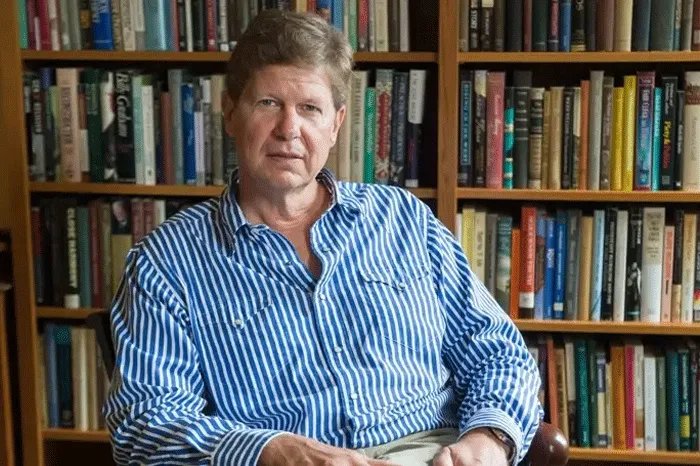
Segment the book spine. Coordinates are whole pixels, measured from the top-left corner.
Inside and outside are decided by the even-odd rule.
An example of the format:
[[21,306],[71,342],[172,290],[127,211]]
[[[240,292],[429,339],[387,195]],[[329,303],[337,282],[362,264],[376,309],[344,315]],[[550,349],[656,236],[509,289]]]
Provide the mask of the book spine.
[[600,171],[599,189],[604,190],[609,190],[611,186],[610,180],[611,174],[611,158],[612,148],[613,122],[614,78],[611,76],[605,76],[603,83],[602,118],[601,133]]
[[541,183],[542,150],[543,138],[544,102],[545,88],[532,88],[530,92],[530,116],[529,139],[529,149],[530,147],[528,166],[528,188],[533,189],[541,189]]
[[654,83],[655,79],[654,72],[638,72],[638,90],[637,99],[639,107],[637,125],[637,136],[635,176],[635,190],[651,190],[652,153],[653,139]]
[[578,189],[584,190],[588,189],[588,173],[589,139],[589,123],[590,101],[590,80],[581,80],[581,100],[580,113],[579,117],[581,121],[580,135],[581,141],[579,153],[579,167],[577,171],[578,180]]
[[544,319],[550,320],[554,318],[553,313],[555,270],[555,219],[547,216],[546,220],[545,250],[544,295]]
[[612,130],[611,175],[610,186],[613,191],[621,191],[623,188],[623,149],[624,121],[624,88],[615,86],[613,96],[613,117]]
[[489,72],[487,76],[487,155],[486,159],[487,169],[487,188],[501,189],[503,184],[503,115],[505,83],[505,72]]
[[461,113],[460,124],[460,154],[458,172],[458,186],[463,187],[470,187],[473,185],[472,148],[472,109],[473,79],[470,74],[464,74],[460,82],[460,109]]
[[559,0],[559,52],[567,52],[571,51],[571,46],[572,6],[571,0]]
[[685,51],[689,51],[692,49],[693,29],[693,14],[694,0],[683,0],[683,4],[681,20],[681,27],[680,50]]
[[[487,70],[475,70],[474,75],[475,103],[474,122],[474,187],[486,187],[486,162],[487,140]],[[517,116],[517,106],[516,108],[516,118]],[[517,134],[516,136],[516,145],[517,143]]]
[[577,427],[578,439],[577,446],[586,448],[591,446],[590,432],[591,426],[590,422],[589,401],[589,389],[594,390],[595,386],[589,387],[589,378],[588,374],[589,370],[587,353],[586,340],[582,339],[575,339],[575,346],[576,357],[575,362],[575,368],[577,383],[576,389],[577,397],[577,417],[578,423]]
[[519,52],[523,51],[523,0],[516,0],[508,2],[508,7],[506,10],[506,50],[512,52]]
[[690,356],[687,348],[679,348],[678,352],[679,372],[680,413],[679,418],[679,428],[680,451],[690,451],[690,383],[689,379],[690,367]]
[[667,436],[667,445],[669,451],[680,451],[680,391],[679,356],[676,348],[666,348],[666,362],[667,422],[668,429]]
[[674,49],[675,9],[676,0],[652,0],[651,5],[651,17],[655,20],[650,22],[650,26],[649,49],[655,51],[670,51]]
[[481,50],[480,37],[480,26],[481,22],[480,20],[481,0],[470,0],[469,29],[469,50],[473,51],[477,51]]
[[594,210],[591,265],[590,278],[591,276],[590,295],[590,321],[601,321],[601,301],[603,290],[603,282],[604,280],[603,273],[605,231],[605,211],[601,209]]
[[597,31],[598,35],[597,42],[598,50],[603,51],[613,51],[614,47],[615,5],[615,0],[603,0],[599,2],[598,11],[598,22]]
[[[100,50],[115,50],[115,47],[112,24],[112,9],[110,4],[110,0],[92,0],[92,13],[91,17],[92,27],[92,36],[94,48]],[[90,31],[88,27],[88,36]]]
[[613,320],[614,292],[615,251],[617,226],[617,208],[605,208],[605,219],[603,249],[602,280],[601,320]]
[[544,290],[546,251],[546,212],[539,210],[537,211],[536,228],[535,255],[535,294],[534,319],[544,319]]
[[634,0],[633,17],[633,25],[634,23],[632,49],[635,51],[649,51],[650,43],[651,13],[651,6],[652,0]]
[[662,260],[663,264],[663,275],[661,305],[661,322],[671,322],[671,310],[673,281],[673,269],[674,265],[673,261],[674,253],[675,229],[673,225],[666,225],[664,229],[663,249],[664,249]]
[[662,139],[660,185],[660,190],[673,190],[674,174],[674,165],[676,149],[677,118],[677,108],[676,101],[678,86],[678,77],[672,76],[665,76],[662,78],[663,94]]
[[566,281],[567,247],[567,229],[568,217],[566,211],[558,211],[556,218],[555,247],[554,293],[552,318],[556,320],[564,320],[564,312]]
[[571,51],[578,52],[586,51],[586,31],[585,0],[573,0],[572,23]]
[[684,211],[677,208],[674,212],[674,231],[673,260],[672,289],[671,306],[671,322],[681,322],[682,291],[683,269],[684,226]]
[[597,18],[597,6],[598,0],[585,0],[585,23],[586,45],[586,50],[591,51],[598,51],[596,42]]
[[634,0],[617,0],[616,4],[615,19],[615,36],[614,51],[631,51],[632,47],[633,13],[633,8]]
[[532,51],[547,51],[547,37],[549,17],[549,0],[533,0],[532,11]]
[[580,251],[580,235],[581,211],[577,210],[569,210],[567,213],[568,217],[567,228],[567,263],[565,287],[565,320],[578,320],[579,273]]
[[682,167],[683,176],[682,185],[682,189],[686,191],[700,191],[700,72],[694,71],[686,71],[685,79],[684,132],[683,141],[684,145]]
[[550,103],[551,107],[549,139],[549,151],[547,161],[548,172],[547,177],[547,185],[548,189],[561,189],[562,161],[565,155],[562,150],[563,138],[563,129],[562,124],[564,119],[563,110],[564,110],[563,101],[564,88],[559,86],[554,86],[550,88]]
[[572,176],[573,136],[573,88],[567,86],[563,91],[562,123],[561,140],[561,189],[570,189]]
[[676,101],[678,110],[677,113],[676,149],[675,156],[674,185],[673,190],[681,190],[683,186],[683,157],[685,144],[684,140],[685,112],[685,91],[679,89],[677,92],[677,96]]
[[[644,207],[643,211],[642,268],[642,284],[662,284],[663,276],[663,246],[665,211],[665,207]],[[657,323],[661,321],[661,297],[662,287],[658,286],[642,286],[641,303],[641,320],[645,322],[653,322]]]
[[591,85],[590,92],[589,125],[588,183],[588,189],[593,190],[600,190],[600,162],[601,156],[603,99],[604,75],[604,71],[590,71],[590,78]]
[[697,240],[697,214],[685,212],[684,216],[683,249],[683,256],[682,261],[683,265],[682,274],[681,320],[681,322],[693,322],[693,309],[695,276],[695,267]]
[[375,130],[376,96],[374,87],[367,87],[365,98],[365,135],[364,158],[364,174],[363,181],[366,183],[374,183],[374,161],[375,139]]
[[623,151],[623,172],[622,187],[623,191],[632,191],[634,187],[635,161],[636,133],[635,134],[637,111],[637,77],[632,75],[624,77],[624,118]]
[[513,222],[511,216],[499,216],[497,224],[497,240],[496,291],[495,296],[498,303],[505,312],[508,313],[510,304],[510,287],[518,285],[510,283],[511,269],[511,253]]
[[536,251],[536,225],[537,213],[535,207],[527,207],[523,206],[521,214],[521,245],[520,252],[521,256],[520,277],[519,313],[521,318],[534,318],[535,296],[535,273]]
[[613,307],[612,312],[613,321],[622,323],[625,319],[625,303],[627,254],[628,236],[628,228],[629,214],[627,210],[617,210],[615,241],[614,247],[615,251],[613,298]]
[[511,86],[506,86],[505,91],[504,129],[504,152],[503,175],[503,189],[513,189],[513,155],[515,138],[514,135],[515,108],[515,88]]
[[629,216],[630,217],[628,234],[627,273],[625,304],[625,321],[639,321],[641,318],[641,290],[640,286],[641,280],[642,252],[642,238],[643,234],[642,223],[642,210],[638,207],[632,207]]
[[654,191],[658,191],[660,187],[661,159],[661,151],[662,147],[661,136],[663,97],[663,93],[662,88],[656,87],[654,90],[654,107],[652,157],[651,188]]
[[409,93],[407,119],[408,139],[408,149],[406,161],[406,187],[413,188],[417,188],[419,184],[419,165],[421,156],[423,117],[424,119],[425,94],[427,74],[427,70],[420,70],[412,69],[409,73]]
[[514,131],[515,135],[514,156],[514,188],[526,188],[528,185],[528,157],[529,151],[530,97],[529,97],[532,79],[532,73],[528,71],[515,71],[513,81],[515,89],[515,122]]

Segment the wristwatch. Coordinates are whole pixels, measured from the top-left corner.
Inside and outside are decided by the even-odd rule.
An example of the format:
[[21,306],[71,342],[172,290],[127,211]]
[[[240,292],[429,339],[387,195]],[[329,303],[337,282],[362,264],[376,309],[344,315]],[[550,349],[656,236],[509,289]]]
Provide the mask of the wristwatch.
[[515,464],[516,447],[515,443],[510,436],[500,429],[492,427],[487,427],[488,432],[505,446],[506,450],[507,457],[507,461],[510,466],[514,466]]

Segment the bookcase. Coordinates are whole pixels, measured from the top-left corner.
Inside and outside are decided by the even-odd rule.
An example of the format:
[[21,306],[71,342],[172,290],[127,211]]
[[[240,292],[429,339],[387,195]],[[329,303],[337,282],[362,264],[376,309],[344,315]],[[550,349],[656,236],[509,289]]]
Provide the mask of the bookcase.
[[[107,432],[42,427],[42,412],[39,343],[39,328],[46,321],[79,324],[99,307],[71,309],[62,307],[37,305],[33,248],[32,199],[40,196],[94,198],[102,196],[130,196],[201,199],[218,195],[222,186],[196,186],[157,184],[153,186],[121,183],[61,182],[31,182],[28,164],[31,151],[27,137],[23,96],[23,71],[40,67],[91,67],[113,69],[128,67],[156,70],[165,67],[179,67],[202,73],[222,73],[229,52],[105,51],[94,50],[72,51],[25,50],[20,47],[19,9],[27,6],[24,0],[0,0],[0,64],[0,139],[3,145],[2,166],[8,176],[9,188],[7,200],[12,240],[19,352],[22,447],[21,456],[25,465],[56,465],[86,462],[108,464],[110,456]],[[426,110],[420,185],[411,192],[435,205],[438,217],[454,233],[461,231],[455,217],[465,203],[493,206],[518,218],[523,205],[541,205],[550,207],[624,205],[635,203],[664,206],[692,206],[700,201],[700,193],[683,191],[612,191],[511,189],[458,186],[460,151],[460,71],[482,69],[505,72],[509,76],[516,70],[531,70],[538,86],[552,86],[581,79],[594,69],[620,76],[643,68],[680,75],[685,70],[700,69],[700,52],[525,52],[459,51],[460,25],[464,17],[460,9],[471,3],[464,0],[409,0],[412,52],[356,52],[357,69],[387,67],[428,69],[432,80],[426,91]],[[575,335],[609,337],[700,337],[700,325],[683,323],[604,322],[521,319],[516,317],[515,323],[525,335]],[[571,464],[696,464],[700,462],[700,452],[645,451],[592,448],[571,448]]]

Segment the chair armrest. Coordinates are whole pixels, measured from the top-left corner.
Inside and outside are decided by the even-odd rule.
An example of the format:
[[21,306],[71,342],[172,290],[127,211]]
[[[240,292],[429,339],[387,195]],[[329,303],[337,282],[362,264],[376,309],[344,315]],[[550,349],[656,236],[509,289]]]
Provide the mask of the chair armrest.
[[568,461],[568,441],[559,429],[548,423],[542,422],[539,426],[531,445],[528,455],[531,466],[565,466]]

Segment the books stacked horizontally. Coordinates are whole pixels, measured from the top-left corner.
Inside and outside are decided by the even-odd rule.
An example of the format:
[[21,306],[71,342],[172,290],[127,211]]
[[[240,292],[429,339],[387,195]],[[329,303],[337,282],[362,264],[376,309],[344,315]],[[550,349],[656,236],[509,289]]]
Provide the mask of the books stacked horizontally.
[[460,50],[464,52],[470,51],[551,52],[615,51],[679,51],[700,50],[700,2],[696,0],[460,0]]
[[601,190],[625,191],[640,190],[700,190],[700,72],[688,71],[682,77],[667,75],[658,76],[652,71],[640,71],[635,74],[615,77],[595,69],[576,86],[552,86],[548,88],[534,86],[532,72],[516,70],[509,84],[504,72],[481,70],[465,71],[461,75],[461,114],[458,183],[466,187]]
[[515,318],[556,319],[590,321],[700,322],[700,239],[698,223],[700,216],[696,210],[632,206],[548,211],[538,206],[522,206],[519,227],[512,228],[515,222],[512,216],[465,204],[457,219],[457,237],[466,252],[472,269],[505,311]]

